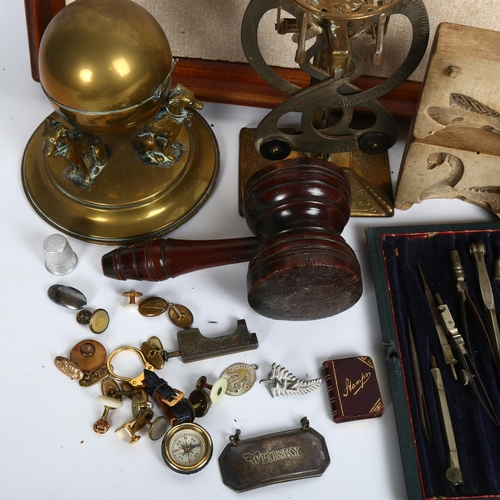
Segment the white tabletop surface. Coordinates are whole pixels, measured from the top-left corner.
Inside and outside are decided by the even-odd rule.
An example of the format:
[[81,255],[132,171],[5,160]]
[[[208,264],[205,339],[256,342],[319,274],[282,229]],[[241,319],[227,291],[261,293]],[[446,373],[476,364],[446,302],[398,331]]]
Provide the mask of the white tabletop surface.
[[[223,485],[217,459],[237,428],[242,431],[242,439],[299,427],[300,418],[307,415],[311,426],[325,436],[332,461],[322,477],[275,485],[244,493],[246,500],[269,498],[302,499],[318,495],[346,499],[405,499],[406,493],[392,402],[382,346],[381,332],[364,231],[366,227],[461,222],[480,222],[497,220],[492,214],[465,202],[444,200],[426,201],[405,212],[397,211],[393,218],[352,218],[342,234],[360,260],[365,293],[355,306],[338,316],[310,322],[290,322],[270,320],[255,313],[246,301],[246,263],[196,272],[161,283],[120,282],[103,277],[99,260],[110,248],[68,238],[80,261],[75,272],[59,279],[45,270],[43,240],[56,231],[36,214],[23,193],[20,171],[23,150],[33,131],[52,110],[39,85],[31,80],[23,2],[10,2],[0,19],[0,61],[2,205],[0,260],[0,307],[2,406],[0,421],[0,497],[9,499],[172,498],[235,499],[237,494]],[[213,382],[227,366],[235,362],[258,363],[258,379],[265,377],[272,362],[284,366],[299,378],[320,378],[323,360],[359,355],[370,355],[374,360],[385,408],[382,418],[339,424],[333,423],[325,385],[309,395],[272,398],[265,384],[257,385],[243,397],[226,397],[198,422],[208,430],[214,442],[214,455],[206,469],[192,476],[177,475],[165,466],[160,453],[160,444],[144,438],[131,447],[124,434],[96,435],[91,428],[104,409],[95,399],[100,393],[99,385],[85,389],[56,370],[53,361],[57,355],[68,356],[74,344],[93,335],[86,327],[76,324],[74,312],[54,305],[46,295],[48,287],[58,282],[78,288],[87,296],[90,308],[106,308],[111,316],[110,327],[99,339],[109,351],[121,345],[138,345],[154,334],[160,337],[166,350],[174,350],[176,328],[164,317],[146,319],[125,309],[122,292],[133,289],[186,305],[195,315],[195,325],[207,337],[233,332],[237,319],[245,319],[250,330],[260,338],[258,350],[187,364],[175,357],[158,373],[173,386],[189,394],[201,374]],[[201,114],[212,124],[220,147],[221,167],[217,187],[199,213],[173,233],[171,237],[188,239],[236,237],[251,235],[237,209],[238,134],[241,127],[255,127],[268,110],[207,103]],[[401,139],[390,152],[391,172],[396,183],[404,143]],[[113,429],[129,418],[125,408],[110,414]]]

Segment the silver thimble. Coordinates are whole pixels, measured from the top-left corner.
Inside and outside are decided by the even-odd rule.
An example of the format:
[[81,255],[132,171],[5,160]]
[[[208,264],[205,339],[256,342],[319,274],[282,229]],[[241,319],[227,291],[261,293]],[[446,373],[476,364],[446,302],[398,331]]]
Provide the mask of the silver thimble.
[[66,275],[73,271],[77,265],[78,259],[65,237],[60,234],[52,234],[45,239],[43,244],[45,253],[45,266],[49,272],[55,275]]

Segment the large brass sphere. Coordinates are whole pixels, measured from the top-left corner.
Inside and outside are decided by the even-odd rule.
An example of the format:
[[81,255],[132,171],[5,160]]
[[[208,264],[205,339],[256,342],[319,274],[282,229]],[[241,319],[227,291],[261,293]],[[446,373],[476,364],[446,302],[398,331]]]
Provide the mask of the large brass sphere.
[[39,55],[40,81],[45,92],[52,104],[69,122],[87,132],[100,135],[114,135],[126,133],[151,119],[157,112],[169,91],[172,56],[170,46],[164,31],[152,15],[142,7],[131,0],[77,0],[61,10],[51,21],[42,38]]

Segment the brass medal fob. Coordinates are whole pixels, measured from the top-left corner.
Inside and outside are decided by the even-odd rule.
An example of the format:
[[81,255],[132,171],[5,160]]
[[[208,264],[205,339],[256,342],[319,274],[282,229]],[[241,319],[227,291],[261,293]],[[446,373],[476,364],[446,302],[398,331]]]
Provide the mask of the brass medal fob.
[[227,380],[226,394],[232,396],[236,396],[244,394],[252,388],[256,380],[256,371],[259,367],[254,364],[250,365],[243,363],[235,363],[227,368],[221,375],[221,377]]

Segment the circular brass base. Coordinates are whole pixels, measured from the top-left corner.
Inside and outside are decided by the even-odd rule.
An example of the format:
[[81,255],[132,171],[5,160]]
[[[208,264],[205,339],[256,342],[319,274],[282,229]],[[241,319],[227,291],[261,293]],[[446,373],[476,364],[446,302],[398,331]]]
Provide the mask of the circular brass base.
[[[22,181],[27,198],[39,215],[58,230],[76,238],[92,243],[115,244],[130,244],[166,233],[178,227],[196,213],[212,192],[219,170],[219,153],[216,139],[210,127],[198,113],[193,112],[190,126],[184,126],[176,139],[185,146],[184,155],[171,167],[158,167],[146,165],[137,158],[133,145],[133,135],[102,137],[108,152],[108,164],[90,187],[80,187],[64,175],[70,164],[63,157],[48,157],[43,154],[43,122],[36,130],[26,146],[22,164]],[[52,117],[69,127],[57,114],[53,112]]]

